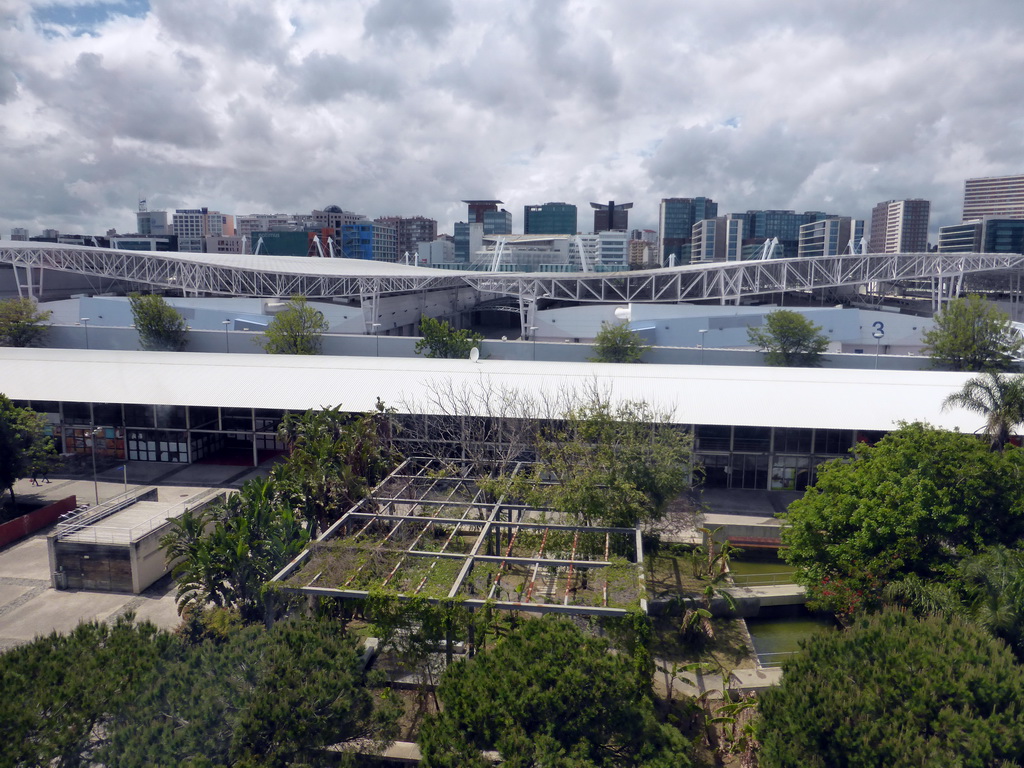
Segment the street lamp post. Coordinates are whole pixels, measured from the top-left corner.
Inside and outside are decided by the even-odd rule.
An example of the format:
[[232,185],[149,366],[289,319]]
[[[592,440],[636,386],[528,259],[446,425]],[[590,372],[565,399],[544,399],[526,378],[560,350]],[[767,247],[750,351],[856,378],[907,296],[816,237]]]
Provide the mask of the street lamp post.
[[84,318],[80,318],[80,322],[83,324],[85,331],[85,341],[87,350],[89,349],[88,324],[91,318],[86,318],[82,317]]
[[375,337],[376,355],[375,356],[379,358],[379,334],[378,330],[381,326],[381,323],[377,322],[372,323],[372,327],[373,333]]
[[226,319],[221,322],[224,328],[225,336],[225,352],[229,354],[229,327],[232,320]]
[[539,328],[536,326],[530,326],[529,329],[531,335],[532,341],[532,355],[533,361],[536,361],[536,332]]
[[872,334],[876,341],[876,350],[874,367],[876,371],[878,367],[878,362],[880,343],[881,340],[884,336],[884,330],[880,329],[876,329]]
[[95,502],[98,507],[99,504],[98,481],[97,473],[96,452],[96,441],[98,436],[103,432],[102,428],[93,428],[90,433],[91,437],[92,457],[92,462],[94,481]]
[[703,365],[704,356],[705,336],[709,329],[701,329],[697,332],[700,334],[700,364]]

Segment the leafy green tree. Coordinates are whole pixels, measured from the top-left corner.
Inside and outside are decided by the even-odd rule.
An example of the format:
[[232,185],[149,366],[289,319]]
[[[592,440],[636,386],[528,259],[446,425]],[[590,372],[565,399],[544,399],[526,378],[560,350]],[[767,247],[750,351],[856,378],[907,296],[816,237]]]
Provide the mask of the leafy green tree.
[[162,296],[155,294],[142,295],[133,292],[129,297],[130,306],[142,349],[149,351],[183,351],[188,343],[188,326],[183,316],[167,303]]
[[923,334],[924,349],[931,357],[932,367],[957,371],[1004,371],[1013,367],[1015,358],[1020,356],[1024,340],[1013,328],[1008,315],[999,310],[997,306],[975,294],[948,302],[934,317],[934,327]]
[[984,766],[1019,765],[1024,758],[1024,672],[1004,644],[970,624],[937,616],[918,620],[908,613],[890,610],[878,615],[860,619],[851,630],[822,634],[805,643],[804,650],[785,665],[781,684],[760,694],[760,764],[766,768],[841,768],[857,766]]
[[821,363],[821,356],[828,346],[828,337],[821,333],[822,328],[816,325],[799,312],[780,309],[765,315],[763,328],[748,328],[748,342],[766,352],[765,361],[772,366],[801,367],[818,367]]
[[415,345],[416,354],[424,354],[429,358],[443,358],[466,359],[473,347],[479,345],[483,339],[483,335],[466,329],[456,329],[446,321],[422,316],[420,322],[420,332],[422,337]]
[[293,296],[286,308],[275,316],[264,332],[264,338],[259,342],[268,354],[319,355],[322,347],[322,336],[329,329],[329,325],[322,312],[309,304],[304,296]]
[[388,699],[377,701],[363,674],[355,639],[339,632],[332,623],[304,620],[281,622],[268,631],[259,626],[243,627],[222,638],[191,644],[148,623],[136,624],[126,615],[110,626],[100,623],[83,624],[67,635],[53,634],[6,652],[0,659],[0,720],[4,725],[4,738],[0,740],[0,765],[132,768],[152,765],[227,766],[291,766],[325,763],[323,748],[365,738],[367,745],[383,746],[394,737],[397,710]]
[[1024,532],[1024,495],[1020,490],[1024,472],[1024,451],[1011,449],[1001,453],[990,451],[984,442],[971,435],[941,431],[922,423],[904,424],[872,446],[862,444],[853,449],[854,459],[830,461],[819,467],[815,484],[788,508],[782,533],[784,558],[797,567],[796,579],[807,587],[810,600],[846,615],[877,600],[886,583],[913,573],[926,580],[955,568],[960,558],[993,543],[1014,543]]
[[645,343],[638,333],[630,329],[626,322],[612,324],[603,321],[600,329],[594,340],[594,347],[595,355],[589,359],[593,362],[618,363],[639,363],[643,354],[652,347]]
[[46,422],[41,416],[30,410],[16,407],[6,396],[0,394],[0,489],[9,491],[11,504],[15,504],[14,484],[18,479],[47,470],[57,461],[52,439],[46,433]]
[[255,478],[246,482],[238,493],[230,495],[224,502],[213,504],[200,511],[188,510],[172,523],[173,527],[161,542],[169,561],[178,561],[174,569],[179,612],[202,609],[209,604],[237,609],[245,621],[258,621],[264,619],[269,608],[266,599],[266,584],[276,572],[301,552],[310,538],[294,511],[280,500],[273,481],[265,478]]
[[630,527],[660,519],[671,501],[689,486],[692,439],[644,402],[625,402],[613,406],[607,399],[598,398],[568,411],[562,421],[541,437],[537,449],[537,460],[531,473],[522,473],[514,485],[515,492],[530,502],[566,513],[587,524]]
[[994,372],[989,372],[968,380],[961,390],[948,396],[943,403],[943,408],[960,407],[985,417],[985,431],[994,450],[1001,450],[1009,442],[1013,429],[1024,421],[1024,377],[1017,375],[1007,375]]
[[36,304],[31,298],[13,298],[0,301],[0,346],[17,347],[35,347],[44,345],[50,328],[45,325],[52,313],[48,310],[39,311]]
[[376,412],[357,416],[342,412],[339,407],[307,411],[301,414],[286,414],[278,432],[289,453],[286,461],[274,467],[271,474],[279,495],[301,515],[311,536],[315,536],[343,514],[391,471],[399,459],[392,442],[392,412],[378,401]]
[[691,766],[691,747],[675,728],[658,722],[649,695],[650,678],[640,675],[625,655],[609,653],[606,642],[586,636],[568,621],[547,617],[530,621],[489,650],[449,666],[437,690],[444,709],[424,722],[419,738],[425,767],[491,765],[480,751],[497,749],[508,766],[601,766]]

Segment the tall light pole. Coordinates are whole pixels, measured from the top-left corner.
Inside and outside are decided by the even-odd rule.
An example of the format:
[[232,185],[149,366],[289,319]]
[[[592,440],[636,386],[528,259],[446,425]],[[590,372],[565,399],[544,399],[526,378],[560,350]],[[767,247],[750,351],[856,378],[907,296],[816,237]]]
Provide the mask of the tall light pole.
[[536,332],[539,328],[536,326],[530,326],[529,329],[531,335],[532,341],[532,355],[533,361],[536,361]]
[[872,334],[876,341],[876,350],[874,368],[876,371],[878,367],[878,360],[880,344],[881,339],[884,337],[884,330],[880,329],[876,329]]
[[225,336],[225,352],[229,354],[229,327],[232,320],[226,319],[221,322],[224,328]]
[[373,333],[375,337],[376,347],[376,357],[380,358],[379,357],[379,334],[378,330],[381,326],[381,323],[377,322],[372,323],[372,327]]
[[700,364],[703,365],[705,336],[709,329],[701,329],[697,332],[700,334]]
[[102,428],[94,428],[90,432],[91,437],[93,476],[94,474],[94,482],[95,502],[98,507],[99,504],[98,481],[97,474],[96,451],[96,441],[98,436],[103,433]]
[[89,349],[88,324],[91,318],[80,318],[80,322],[83,324],[85,331],[85,341],[87,350]]

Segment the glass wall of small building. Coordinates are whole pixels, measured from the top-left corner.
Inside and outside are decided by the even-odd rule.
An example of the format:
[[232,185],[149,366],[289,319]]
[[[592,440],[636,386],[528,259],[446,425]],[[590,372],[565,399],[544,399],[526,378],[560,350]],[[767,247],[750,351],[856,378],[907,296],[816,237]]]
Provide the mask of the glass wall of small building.
[[[275,409],[26,401],[15,402],[45,415],[61,453],[91,455],[95,429],[103,430],[95,438],[96,455],[117,460],[192,463],[204,460],[255,465],[285,450],[276,433],[286,410]],[[885,432],[846,430],[745,426],[697,425],[690,428],[694,436],[695,463],[701,467],[695,477],[708,487],[766,490],[802,490],[815,481],[816,468],[824,461],[845,456],[857,442],[875,443]],[[407,416],[397,419],[405,426],[396,433],[400,450],[465,457],[466,426],[446,430],[437,417]],[[488,441],[507,437],[509,430],[483,424],[494,420],[479,420],[482,426],[470,429],[470,439]]]
[[97,457],[119,460],[179,463],[191,463],[208,460],[249,465],[255,465],[285,450],[276,433],[285,411],[273,409],[60,402],[50,401],[17,401],[18,406],[29,408],[45,416],[60,454],[92,455],[94,448]]

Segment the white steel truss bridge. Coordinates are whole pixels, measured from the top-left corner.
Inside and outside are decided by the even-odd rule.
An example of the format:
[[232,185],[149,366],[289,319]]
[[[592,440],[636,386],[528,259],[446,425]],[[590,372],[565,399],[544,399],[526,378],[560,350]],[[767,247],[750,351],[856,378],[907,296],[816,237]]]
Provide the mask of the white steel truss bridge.
[[716,263],[638,271],[594,274],[538,273],[464,273],[464,279],[481,292],[519,297],[521,301],[534,302],[540,299],[589,303],[669,303],[697,301],[717,301],[722,304],[739,303],[743,298],[790,291],[807,291],[869,284],[882,285],[911,282],[929,282],[937,300],[960,294],[965,276],[987,273],[1009,272],[1004,289],[1018,291],[1020,275],[1024,268],[1024,255],[987,253],[900,253],[896,254],[874,254]]
[[353,259],[330,259],[191,253],[140,252],[46,243],[20,243],[0,245],[0,264],[14,265],[20,293],[33,295],[47,270],[69,272],[193,294],[250,297],[285,297],[299,294],[311,298],[349,297],[374,300],[382,295],[470,286],[482,294],[516,296],[522,307],[544,299],[585,303],[671,303],[693,301],[717,301],[724,305],[763,294],[865,285],[883,286],[909,282],[930,282],[934,302],[960,294],[966,276],[1007,272],[1004,289],[1019,293],[1020,274],[1024,271],[1024,255],[985,253],[913,253],[853,255],[716,263],[616,273],[521,273],[459,272]]
[[445,270],[417,268],[388,263],[350,259],[330,259],[193,253],[131,251],[33,242],[0,245],[0,264],[14,265],[20,294],[32,295],[40,288],[46,270],[67,272],[171,290],[182,290],[185,294],[248,297],[284,297],[300,295],[310,298],[360,297],[467,286],[460,274]]

